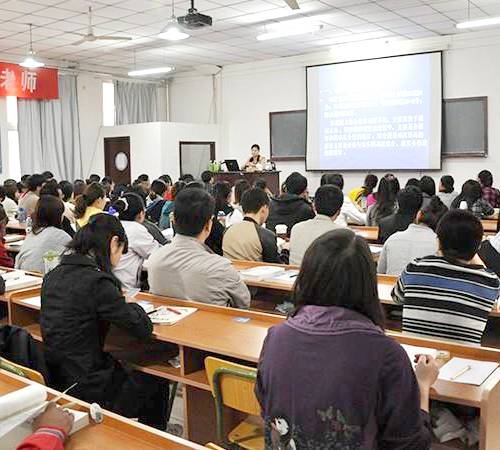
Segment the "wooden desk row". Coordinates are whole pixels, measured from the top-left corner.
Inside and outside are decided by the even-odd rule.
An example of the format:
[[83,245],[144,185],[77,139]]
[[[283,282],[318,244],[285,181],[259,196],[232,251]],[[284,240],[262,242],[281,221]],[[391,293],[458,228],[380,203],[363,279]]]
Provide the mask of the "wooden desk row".
[[[90,425],[79,431],[70,437],[65,446],[65,450],[84,450],[88,449],[111,450],[123,449],[144,450],[167,450],[186,450],[190,449],[201,450],[205,448],[197,444],[157,430],[120,416],[106,410],[103,415],[104,419],[102,423],[96,424],[90,421]],[[0,396],[1,396],[35,383],[0,369]],[[77,404],[72,408],[82,411],[89,411],[90,404],[64,394],[58,403],[62,405],[73,401]],[[62,395],[57,391],[47,388],[49,399]]]
[[[286,320],[280,316],[252,311],[238,310],[139,293],[136,300],[146,300],[157,306],[165,305],[178,306],[194,306],[198,308],[197,312],[173,326],[154,325],[154,342],[142,343],[128,337],[118,330],[113,330],[107,340],[108,348],[132,365],[135,369],[183,384],[184,420],[186,436],[191,440],[202,443],[216,441],[213,399],[204,368],[204,357],[212,355],[253,366],[257,363],[263,342],[269,328]],[[447,382],[438,380],[432,391],[432,399],[476,408],[480,417],[480,450],[496,450],[500,441],[500,429],[497,425],[500,414],[500,368],[480,387]],[[402,343],[446,350],[453,356],[500,362],[500,349],[466,346],[452,343],[406,336],[393,332],[387,332],[390,336]],[[36,338],[41,340],[39,321],[39,308],[24,301],[40,294],[38,288],[9,295],[10,322],[24,327]],[[236,412],[226,409],[224,422],[228,430],[236,424],[241,417]],[[180,357],[180,368],[173,368],[167,361],[176,350]],[[449,450],[461,448],[458,442],[432,447],[441,450]],[[156,344],[155,350],[148,350],[148,345]]]

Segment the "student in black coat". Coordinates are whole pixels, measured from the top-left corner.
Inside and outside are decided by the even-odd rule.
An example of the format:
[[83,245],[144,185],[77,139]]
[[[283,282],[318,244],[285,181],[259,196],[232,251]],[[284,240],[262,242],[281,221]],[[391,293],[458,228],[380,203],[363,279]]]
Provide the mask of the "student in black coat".
[[292,227],[297,223],[314,218],[315,214],[312,205],[308,199],[307,180],[304,176],[297,172],[293,172],[286,180],[284,184],[286,192],[277,197],[271,199],[269,216],[266,223],[266,228],[274,232],[276,225],[283,224],[287,226],[287,235],[290,236]]
[[398,192],[397,196],[398,210],[393,214],[384,218],[379,221],[379,242],[383,244],[391,235],[399,231],[404,231],[408,228],[410,224],[414,222],[418,212],[421,209],[423,201],[423,196],[421,191],[418,187],[412,186],[408,186]]
[[486,266],[487,268],[496,273],[496,275],[500,277],[500,232],[495,235],[495,236],[483,241],[479,250],[478,253],[479,256]]
[[117,265],[123,252],[127,250],[127,239],[124,229],[117,218],[106,214],[99,214],[92,217],[87,225],[78,231],[67,254],[63,256],[60,264],[44,277],[41,294],[41,326],[51,386],[63,391],[74,383],[78,383],[69,393],[89,403],[96,402],[103,407],[127,417],[138,417],[141,422],[165,430],[168,384],[150,376],[129,370],[102,349],[111,323],[139,339],[147,339],[152,335],[153,326],[148,316],[139,305],[125,302],[119,281],[112,275],[112,267]]

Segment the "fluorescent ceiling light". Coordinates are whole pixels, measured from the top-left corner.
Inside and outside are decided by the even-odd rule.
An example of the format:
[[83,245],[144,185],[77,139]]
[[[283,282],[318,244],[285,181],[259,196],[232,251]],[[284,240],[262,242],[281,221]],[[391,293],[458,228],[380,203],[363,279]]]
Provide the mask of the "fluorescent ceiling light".
[[43,67],[46,65],[44,63],[36,60],[34,56],[35,56],[35,54],[33,50],[32,39],[32,24],[29,24],[29,46],[27,55],[23,61],[19,63],[19,66],[26,68],[38,68]]
[[305,34],[314,32],[319,31],[323,28],[323,25],[315,24],[295,25],[295,26],[287,24],[285,27],[285,25],[272,31],[261,34],[256,37],[257,40],[261,41],[291,36]]
[[497,25],[500,24],[500,16],[496,17],[486,18],[484,19],[470,20],[456,24],[456,28],[460,29],[475,28],[489,26]]
[[167,73],[171,72],[175,69],[174,68],[170,66],[167,66],[163,67],[153,68],[147,69],[135,70],[128,72],[128,75],[132,77],[159,74]]
[[177,41],[186,39],[191,36],[187,33],[183,32],[178,25],[176,21],[174,23],[173,21],[168,24],[162,32],[158,34],[158,38],[167,40],[172,41]]

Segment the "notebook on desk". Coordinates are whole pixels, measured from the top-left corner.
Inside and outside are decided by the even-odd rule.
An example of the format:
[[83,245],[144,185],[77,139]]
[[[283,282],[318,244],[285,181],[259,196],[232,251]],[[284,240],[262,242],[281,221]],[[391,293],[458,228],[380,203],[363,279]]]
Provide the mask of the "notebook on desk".
[[274,277],[279,274],[285,273],[285,268],[277,266],[257,266],[252,268],[239,271],[241,275],[244,278],[257,280],[262,279],[269,279]]
[[6,288],[6,292],[37,286],[42,284],[44,278],[40,277],[36,277],[31,275],[27,275],[25,272],[16,270],[17,271],[8,272],[1,275],[5,282]]

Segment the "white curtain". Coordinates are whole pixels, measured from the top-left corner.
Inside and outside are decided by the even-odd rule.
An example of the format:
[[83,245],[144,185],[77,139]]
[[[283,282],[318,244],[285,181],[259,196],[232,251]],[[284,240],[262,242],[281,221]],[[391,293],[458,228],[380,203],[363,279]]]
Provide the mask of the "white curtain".
[[158,111],[158,85],[153,83],[128,82],[116,80],[114,81],[115,99],[115,121],[116,125],[140,123],[161,121]]
[[49,169],[58,180],[66,179],[71,180],[82,177],[82,157],[80,141],[80,131],[78,114],[77,85],[76,75],[59,75],[59,100],[32,100],[18,99],[18,123],[21,172],[25,174],[39,173]]

